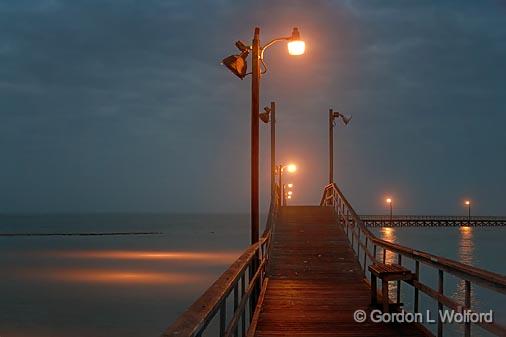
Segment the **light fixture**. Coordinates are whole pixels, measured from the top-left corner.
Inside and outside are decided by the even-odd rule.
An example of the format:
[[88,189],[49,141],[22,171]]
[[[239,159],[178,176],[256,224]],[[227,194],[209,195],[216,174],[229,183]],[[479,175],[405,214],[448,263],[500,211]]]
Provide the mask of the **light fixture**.
[[392,199],[391,198],[387,198],[386,201],[386,202],[390,204],[391,202],[392,204]]
[[226,66],[231,72],[237,76],[242,80],[246,75],[247,69],[247,63],[246,59],[249,53],[247,50],[242,52],[238,55],[232,55],[222,60],[222,64]]
[[222,64],[226,66],[229,70],[241,79],[242,79],[246,76],[247,68],[247,62],[246,60],[249,54],[250,47],[245,44],[241,41],[236,41],[235,46],[242,52],[236,55],[232,55],[222,60]]
[[296,172],[297,168],[295,164],[291,164],[287,165],[287,170],[289,173],[293,173]]
[[294,186],[292,185],[294,184],[291,183],[287,184],[288,189],[289,188],[292,188]]
[[293,193],[292,191],[288,191],[287,193],[290,197]]
[[469,206],[470,205],[470,201],[468,200],[467,200],[464,202],[466,203],[464,204]]
[[304,54],[305,50],[305,43],[304,41],[300,39],[300,34],[297,28],[293,28],[292,35],[287,45],[289,54],[292,55],[296,56]]
[[343,114],[339,112],[333,112],[332,115],[333,119],[336,118],[341,118],[341,119],[344,124],[344,125],[348,125],[351,120],[352,120],[352,116],[346,116]]
[[268,107],[264,107],[264,111],[266,112],[260,113],[259,114],[259,118],[265,123],[269,123],[270,119],[270,115],[271,109]]

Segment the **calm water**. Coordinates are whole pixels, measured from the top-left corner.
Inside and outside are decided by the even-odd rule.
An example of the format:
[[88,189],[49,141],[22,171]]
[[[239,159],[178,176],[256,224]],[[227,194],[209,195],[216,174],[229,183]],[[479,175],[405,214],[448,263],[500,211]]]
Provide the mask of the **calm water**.
[[[164,232],[160,235],[73,237],[0,237],[0,299],[0,337],[35,336],[39,337],[82,336],[96,337],[118,335],[127,337],[156,336],[206,289],[212,282],[241,252],[249,240],[249,215],[112,215],[108,216],[68,216],[0,217],[0,232],[100,232],[151,231]],[[502,242],[506,233],[503,228],[480,228],[464,230],[456,228],[435,229],[406,228],[402,229],[382,229],[377,233],[386,239],[452,258],[504,274],[506,267],[501,258],[506,251]],[[473,301],[481,308],[493,307],[503,318],[506,311],[502,297],[478,290],[473,292]],[[445,291],[458,297],[463,295],[457,281],[448,280]],[[422,279],[430,284],[437,279],[422,267]],[[403,289],[403,297],[413,298],[407,289]],[[458,329],[450,329],[449,335],[454,335]],[[408,309],[411,301],[403,299]],[[430,300],[421,303],[430,307]]]
[[[503,259],[506,252],[504,241],[506,237],[506,227],[458,227],[436,228],[406,227],[404,228],[383,228],[374,230],[380,238],[434,254],[452,259],[471,265],[501,274],[506,274],[506,264]],[[494,310],[494,319],[504,324],[506,323],[506,309],[505,296],[480,287],[474,287],[471,293],[472,308],[477,311],[487,312],[490,310]],[[459,302],[464,304],[465,288],[464,281],[455,278],[445,273],[444,280],[444,292]],[[421,264],[420,277],[422,282],[437,290],[438,271]],[[421,298],[421,313],[429,310],[433,313],[430,317],[435,317],[438,303],[423,294]],[[406,309],[412,311],[413,305],[414,291],[408,286],[403,286],[401,297]],[[462,325],[453,324],[444,325],[444,335],[449,336],[463,336]],[[477,327],[473,327],[472,336],[488,336],[492,335]],[[390,297],[395,298],[396,283],[390,282]],[[387,254],[387,263],[397,262],[397,257],[393,254]],[[414,270],[414,261],[402,261],[413,270]],[[435,324],[428,324],[428,328],[435,332],[437,327]]]

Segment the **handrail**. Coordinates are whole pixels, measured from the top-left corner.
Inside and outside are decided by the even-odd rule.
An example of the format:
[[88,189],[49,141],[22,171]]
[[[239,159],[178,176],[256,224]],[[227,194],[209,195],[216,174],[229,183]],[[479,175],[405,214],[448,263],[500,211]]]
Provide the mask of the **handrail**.
[[[264,281],[266,267],[269,255],[271,237],[279,209],[280,190],[276,184],[274,196],[271,201],[265,230],[258,242],[249,246],[243,253],[196,301],[167,328],[161,337],[188,337],[201,336],[219,311],[219,336],[239,336],[239,321],[242,335],[246,336],[247,326],[251,321],[253,313],[251,308],[255,308],[257,296]],[[233,312],[227,323],[227,300],[233,292]]]
[[[442,215],[393,215],[393,219],[411,220],[411,219],[415,220],[422,219],[433,220],[431,219],[440,220],[468,220],[469,218],[468,216]],[[471,220],[499,221],[506,221],[506,216],[470,216]],[[362,220],[367,219],[373,220],[380,219],[378,220],[386,219],[390,219],[390,215],[367,214],[363,214],[359,216]]]
[[[365,226],[362,220],[356,213],[348,201],[336,185],[333,183],[326,186],[321,201],[321,206],[332,206],[336,213],[338,223],[343,226],[353,249],[363,269],[364,275],[367,280],[366,271],[368,265],[378,262],[378,247],[382,249],[383,257],[382,262],[386,263],[386,251],[397,254],[397,263],[402,265],[402,256],[415,261],[415,280],[407,282],[415,288],[414,312],[418,312],[419,302],[419,291],[438,301],[439,311],[445,306],[460,312],[467,310],[471,311],[471,283],[493,290],[498,293],[506,294],[506,276],[468,265],[449,259],[386,241],[378,238]],[[465,303],[459,303],[452,298],[444,295],[443,279],[443,271],[465,281]],[[420,263],[437,269],[439,274],[439,284],[438,291],[420,281]],[[491,323],[474,323],[497,336],[506,336],[506,327],[496,322]],[[442,336],[442,322],[438,314],[438,336]],[[470,323],[465,323],[465,336],[471,336]],[[400,303],[400,291],[401,281],[397,282],[397,303]],[[362,248],[363,254],[363,261],[360,252]]]

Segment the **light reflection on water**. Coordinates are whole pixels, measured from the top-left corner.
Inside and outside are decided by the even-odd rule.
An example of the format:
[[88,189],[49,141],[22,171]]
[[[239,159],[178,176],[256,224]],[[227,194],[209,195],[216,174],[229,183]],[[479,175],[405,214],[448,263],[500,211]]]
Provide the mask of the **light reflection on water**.
[[[238,257],[241,252],[237,251],[220,252],[210,251],[138,251],[116,250],[87,250],[79,251],[49,251],[42,253],[42,255],[55,258],[95,259],[140,260],[158,260],[181,261],[195,263],[216,264],[220,265],[229,262]],[[36,253],[40,256],[40,252]]]
[[0,337],[36,336],[41,337],[101,337],[120,335],[124,337],[157,336],[214,282],[242,252],[249,242],[249,216],[240,214],[222,215],[204,214],[200,215],[123,216],[115,217],[103,216],[57,219],[41,217],[32,217],[29,223],[18,221],[11,225],[0,222],[3,231],[41,232],[136,231],[153,231],[165,233],[160,235],[117,236],[13,237],[0,237],[0,327]]
[[[470,265],[474,265],[474,250],[473,231],[473,227],[467,226],[463,226],[459,228],[458,258],[458,260],[462,263]],[[456,289],[453,296],[458,302],[464,304],[465,302],[465,281],[460,279],[459,280]],[[473,289],[471,289],[471,303],[473,307],[477,305],[475,295]]]
[[[380,230],[380,238],[386,241],[390,242],[395,243],[397,239],[395,228],[391,227],[382,227]],[[398,263],[397,255],[392,252],[387,250],[385,257],[385,263],[390,264]],[[392,300],[396,295],[397,286],[397,282],[389,282],[388,286],[389,292],[389,296]],[[383,259],[382,255],[380,259]]]
[[148,284],[152,285],[157,284],[164,285],[193,284],[207,281],[211,277],[204,274],[173,272],[157,272],[129,269],[124,269],[106,268],[102,269],[82,268],[67,269],[51,268],[36,269],[22,270],[18,271],[16,276],[33,281],[50,281],[60,283],[68,282],[77,283],[86,283],[109,284],[113,285],[118,284],[130,284],[135,285]]

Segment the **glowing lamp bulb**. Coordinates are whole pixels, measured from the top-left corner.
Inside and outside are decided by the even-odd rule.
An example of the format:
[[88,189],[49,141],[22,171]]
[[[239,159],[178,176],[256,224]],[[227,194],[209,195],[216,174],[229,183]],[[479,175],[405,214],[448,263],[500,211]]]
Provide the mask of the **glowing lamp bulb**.
[[286,186],[289,188],[293,188],[293,184],[291,183],[290,183]]
[[297,168],[295,164],[289,164],[287,167],[288,172],[291,173],[297,172],[296,171]]
[[290,196],[294,193],[292,191],[288,191],[288,195]]
[[296,56],[304,54],[305,50],[305,42],[301,40],[294,40],[289,42],[288,43],[288,51],[290,55]]
[[392,199],[391,198],[388,198],[387,197],[386,202],[390,204],[392,201]]
[[290,199],[293,197],[290,195],[289,194],[287,198]]
[[470,201],[468,200],[466,200],[465,203],[465,205],[470,205]]

